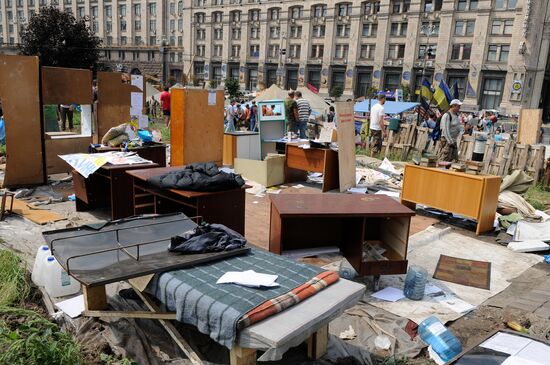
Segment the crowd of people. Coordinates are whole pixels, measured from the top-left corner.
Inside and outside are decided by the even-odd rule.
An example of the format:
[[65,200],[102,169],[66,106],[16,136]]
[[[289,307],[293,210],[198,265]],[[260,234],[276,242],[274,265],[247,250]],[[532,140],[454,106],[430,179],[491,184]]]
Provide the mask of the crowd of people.
[[[258,107],[255,100],[249,103],[242,101],[232,100],[225,110],[225,132],[232,132],[238,130],[258,131]],[[272,108],[267,108],[263,111],[264,115],[273,115]]]

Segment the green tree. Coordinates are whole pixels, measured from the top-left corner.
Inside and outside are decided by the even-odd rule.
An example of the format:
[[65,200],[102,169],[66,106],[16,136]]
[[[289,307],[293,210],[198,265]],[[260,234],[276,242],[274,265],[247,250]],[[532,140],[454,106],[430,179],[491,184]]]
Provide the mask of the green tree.
[[338,86],[334,86],[331,90],[330,92],[330,96],[335,98],[339,98],[343,94],[343,90],[342,87]]
[[225,90],[228,95],[229,93],[229,95],[231,99],[238,98],[242,96],[242,93],[240,89],[240,84],[238,79],[233,78],[229,78],[225,80]]
[[85,23],[84,20],[76,20],[74,16],[67,12],[63,12],[53,7],[44,7],[36,14],[31,17],[28,24],[23,30],[19,47],[20,52],[24,55],[34,55],[38,56],[42,65],[49,66],[90,69],[95,67],[99,59],[101,41]]
[[209,86],[211,89],[215,89],[218,87],[218,83],[217,80],[213,79],[209,81]]

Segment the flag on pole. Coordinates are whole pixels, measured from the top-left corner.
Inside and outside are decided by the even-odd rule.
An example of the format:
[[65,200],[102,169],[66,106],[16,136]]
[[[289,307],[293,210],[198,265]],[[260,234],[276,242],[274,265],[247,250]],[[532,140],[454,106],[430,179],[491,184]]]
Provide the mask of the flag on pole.
[[422,120],[424,120],[428,118],[428,113],[430,109],[429,104],[423,99],[425,98],[421,98],[420,101],[420,105],[418,111]]
[[421,86],[421,90],[420,91],[422,96],[427,100],[431,100],[433,97],[433,90],[432,90],[430,82],[426,79],[423,79]]
[[453,99],[459,99],[460,94],[459,91],[458,83],[456,80],[453,86]]
[[433,95],[436,102],[438,106],[443,112],[448,110],[449,108],[449,104],[452,99],[452,97],[450,91],[448,87],[443,80],[442,80],[436,88],[434,93]]
[[476,98],[476,93],[469,81],[469,79],[467,83],[466,95],[467,97]]

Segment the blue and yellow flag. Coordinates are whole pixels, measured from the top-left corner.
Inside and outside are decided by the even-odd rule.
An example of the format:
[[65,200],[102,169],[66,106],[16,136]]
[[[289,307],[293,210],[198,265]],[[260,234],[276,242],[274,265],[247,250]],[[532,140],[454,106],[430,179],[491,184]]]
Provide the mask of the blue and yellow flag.
[[422,97],[429,101],[431,101],[433,97],[433,91],[431,87],[431,85],[429,81],[425,79],[423,79],[421,86],[421,90],[420,90]]
[[452,99],[451,93],[448,87],[443,80],[442,80],[438,86],[437,86],[433,95],[436,102],[438,106],[443,112],[448,110],[449,108],[449,104]]

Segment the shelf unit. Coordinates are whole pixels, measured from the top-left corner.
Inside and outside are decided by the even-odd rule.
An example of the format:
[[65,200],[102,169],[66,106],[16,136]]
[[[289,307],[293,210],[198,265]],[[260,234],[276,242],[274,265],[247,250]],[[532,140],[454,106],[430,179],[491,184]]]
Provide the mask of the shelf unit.
[[[272,100],[260,101],[258,104],[258,116],[259,122],[258,126],[259,132],[259,137],[258,141],[260,145],[261,157],[262,161],[269,153],[277,153],[275,148],[276,140],[279,140],[285,136],[285,110],[284,101],[279,99],[280,100]],[[273,109],[276,115],[267,115],[266,110],[270,110]]]

